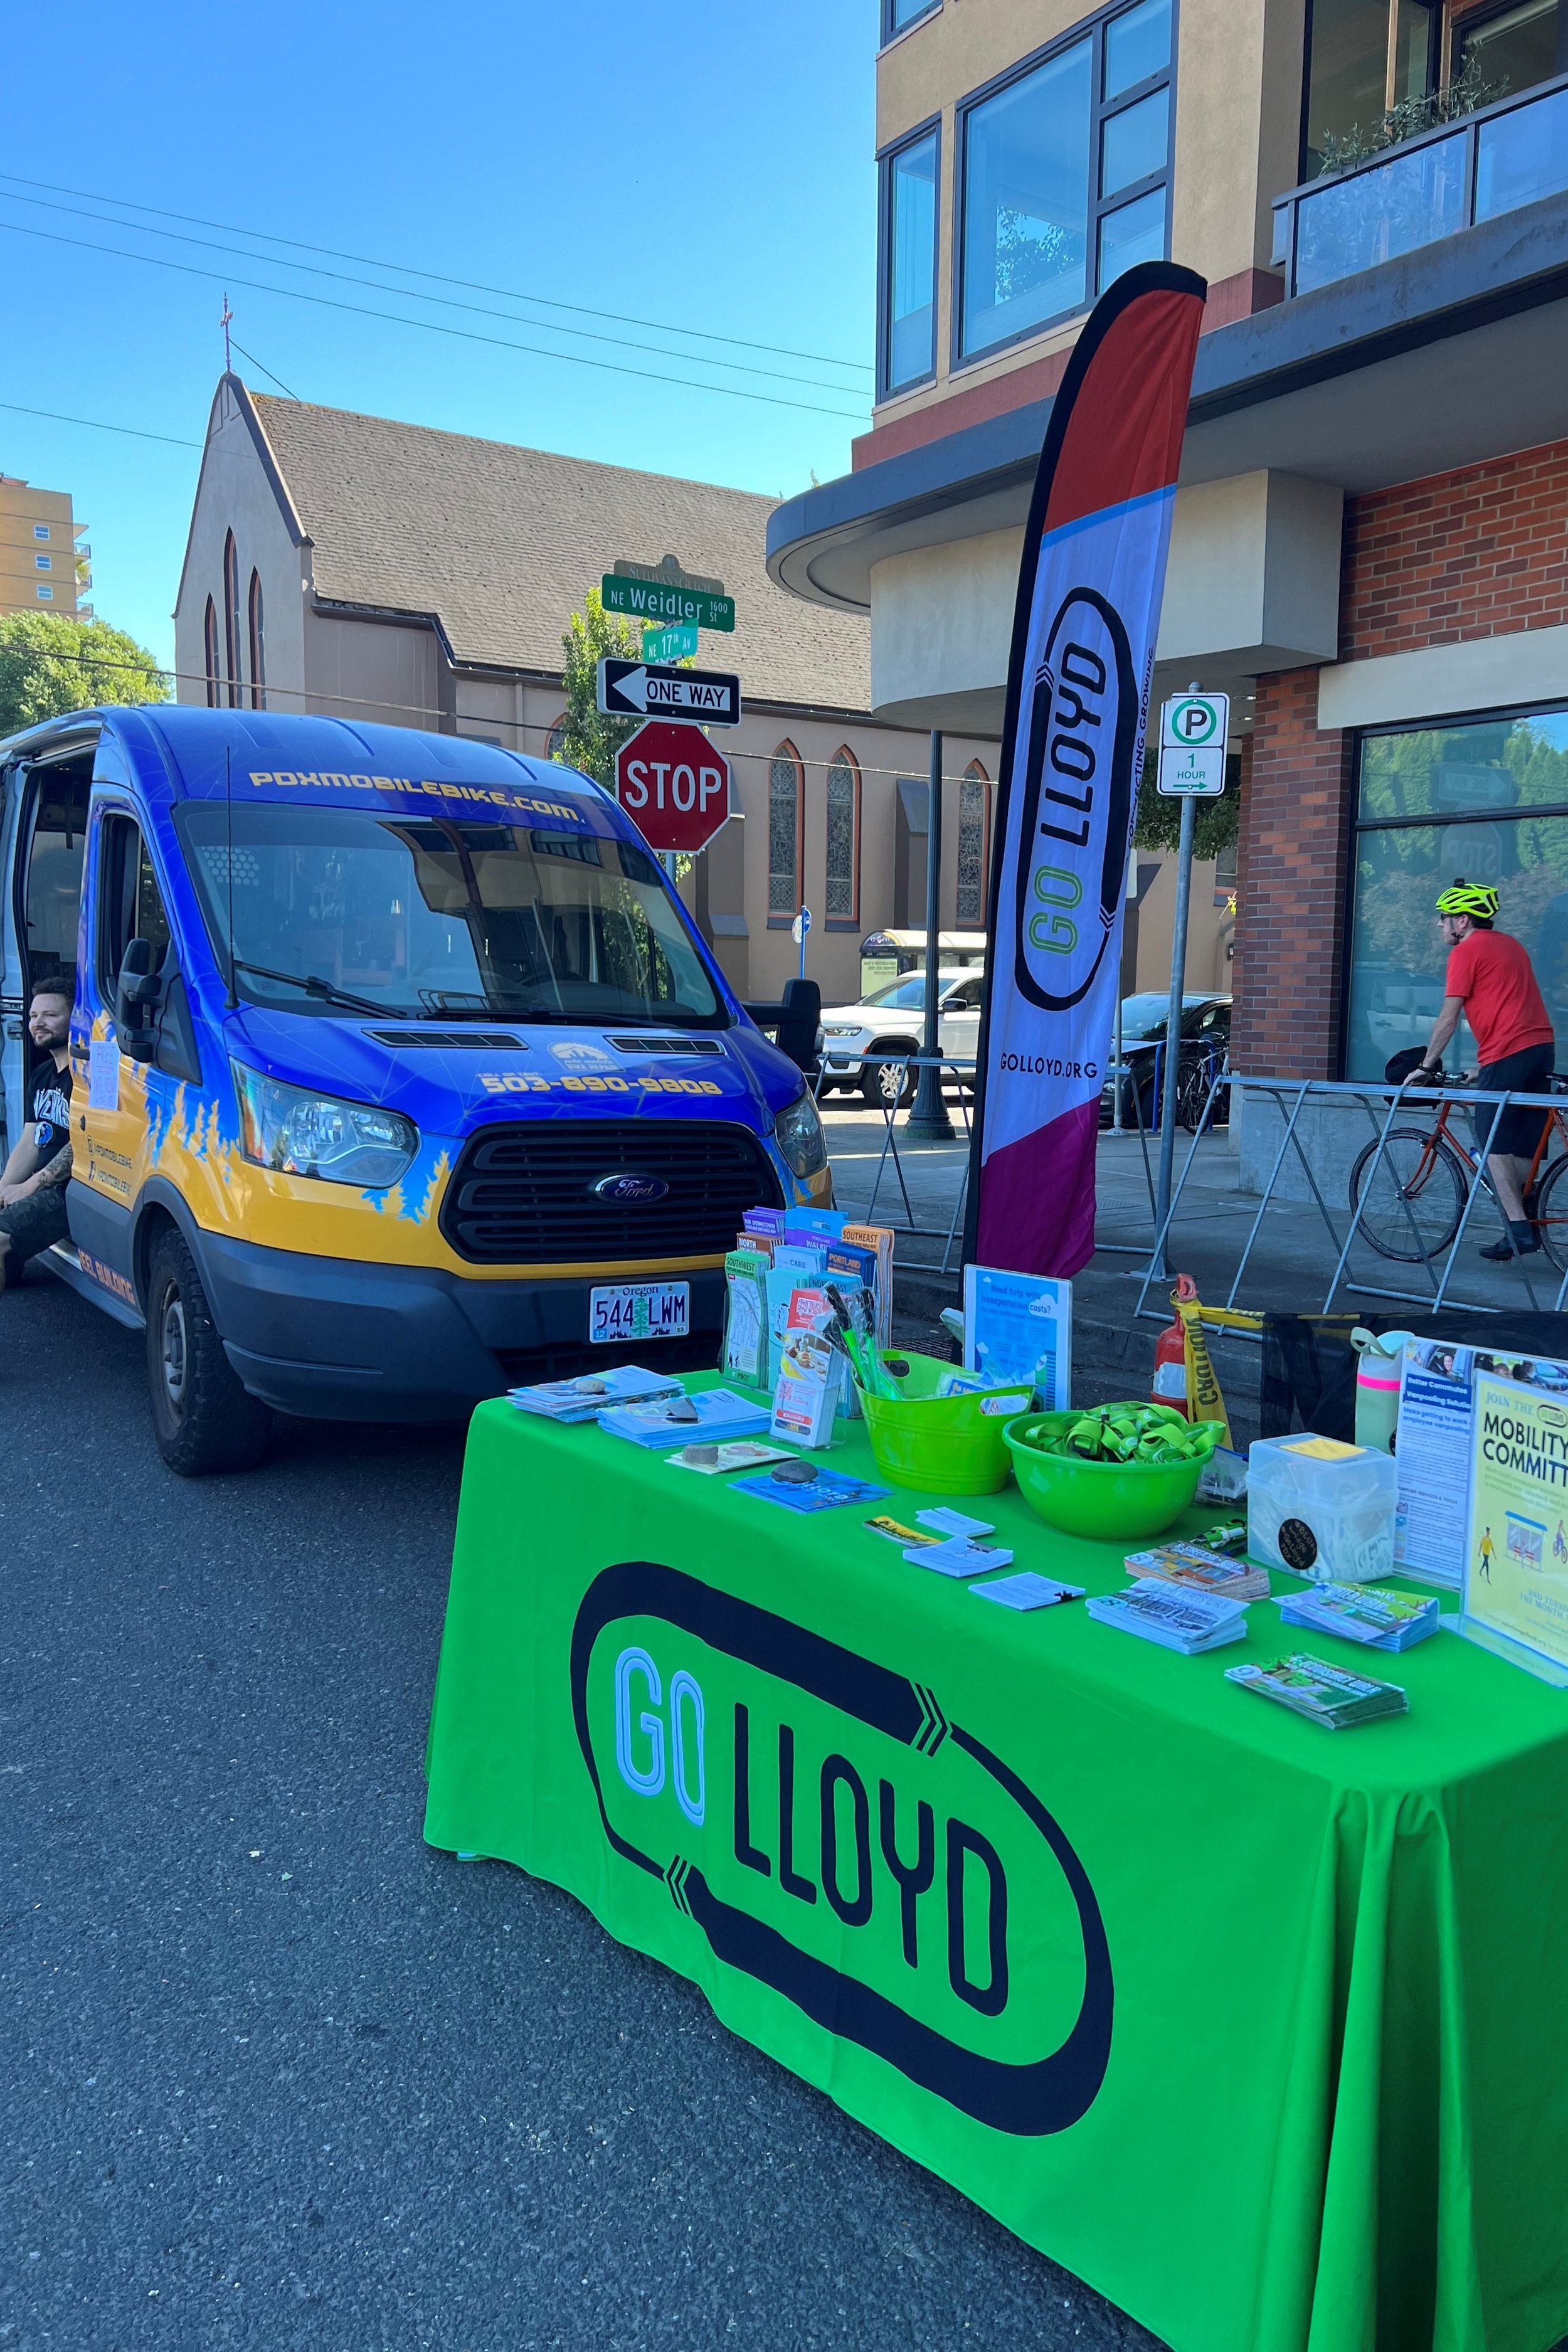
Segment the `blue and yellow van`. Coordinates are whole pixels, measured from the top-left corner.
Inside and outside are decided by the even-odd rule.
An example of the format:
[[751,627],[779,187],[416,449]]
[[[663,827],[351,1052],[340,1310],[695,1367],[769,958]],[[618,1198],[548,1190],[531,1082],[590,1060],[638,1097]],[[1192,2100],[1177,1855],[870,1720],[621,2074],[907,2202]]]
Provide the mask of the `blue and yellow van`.
[[830,1200],[823,1132],[804,1076],[744,1014],[655,857],[607,793],[578,773],[461,738],[259,711],[161,707],[83,711],[0,742],[0,866],[5,1106],[13,1143],[26,1097],[26,992],[43,976],[73,971],[71,1238],[48,1255],[54,1271],[112,1317],[145,1332],[154,1430],[166,1462],[186,1475],[246,1465],[261,1452],[268,1412],[371,1420],[456,1417],[510,1384],[598,1363],[653,1357],[676,1368],[715,1360],[722,1313],[722,1257],[747,1207]]

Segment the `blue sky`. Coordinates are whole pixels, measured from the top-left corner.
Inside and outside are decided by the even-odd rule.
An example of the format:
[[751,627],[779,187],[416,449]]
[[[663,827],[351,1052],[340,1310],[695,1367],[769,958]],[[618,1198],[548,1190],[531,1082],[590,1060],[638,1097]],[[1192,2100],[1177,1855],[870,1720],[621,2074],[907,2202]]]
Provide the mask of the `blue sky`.
[[[271,391],[265,368],[301,399],[782,496],[847,469],[849,439],[868,422],[874,273],[873,68],[876,0],[679,0],[679,5],[410,6],[405,0],[281,0],[249,13],[176,0],[141,13],[89,0],[69,10],[15,11],[6,34],[7,136],[0,182],[0,471],[71,493],[90,530],[96,611],[172,660],[174,604],[199,452],[14,413],[33,408],[200,443],[223,357],[219,318],[226,285],[245,380]],[[626,368],[763,394],[773,405],[518,352],[289,299],[283,289]],[[297,248],[290,257],[372,285],[285,268],[282,238],[434,273],[428,280]],[[509,299],[513,292],[623,315],[619,321]],[[95,246],[176,261],[181,271],[89,249]],[[416,286],[471,310],[412,299]]]

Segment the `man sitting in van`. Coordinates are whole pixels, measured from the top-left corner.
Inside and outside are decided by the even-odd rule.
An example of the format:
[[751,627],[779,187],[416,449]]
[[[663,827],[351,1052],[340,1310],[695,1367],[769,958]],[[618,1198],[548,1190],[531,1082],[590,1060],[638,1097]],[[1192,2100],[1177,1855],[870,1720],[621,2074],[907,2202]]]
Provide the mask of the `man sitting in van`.
[[66,1187],[71,1172],[69,1108],[72,1079],[68,1058],[69,1023],[74,995],[74,980],[65,975],[37,981],[32,991],[27,1027],[40,1055],[28,1087],[28,1122],[0,1174],[0,1280],[6,1287],[19,1279],[23,1262],[67,1236]]

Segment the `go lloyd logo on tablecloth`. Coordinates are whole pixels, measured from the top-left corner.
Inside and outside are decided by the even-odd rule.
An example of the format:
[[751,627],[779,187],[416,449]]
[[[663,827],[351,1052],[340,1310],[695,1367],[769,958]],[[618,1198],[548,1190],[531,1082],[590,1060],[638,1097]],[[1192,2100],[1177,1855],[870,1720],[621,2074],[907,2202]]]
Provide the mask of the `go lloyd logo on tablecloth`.
[[[1050,2135],[1077,2122],[1095,2101],[1109,2061],[1114,1994],[1100,1908],[1081,1864],[1057,1822],[999,1756],[946,1717],[932,1692],[806,1629],[666,1566],[631,1561],[604,1570],[584,1596],[573,1633],[571,1669],[574,1725],[608,1843],[626,1862],[661,1880],[720,1960],[771,1988],[826,2030],[877,2054],[914,2083],[993,2129],[1019,2136]],[[1013,1953],[1030,1952],[1029,1978],[1020,1980]]]

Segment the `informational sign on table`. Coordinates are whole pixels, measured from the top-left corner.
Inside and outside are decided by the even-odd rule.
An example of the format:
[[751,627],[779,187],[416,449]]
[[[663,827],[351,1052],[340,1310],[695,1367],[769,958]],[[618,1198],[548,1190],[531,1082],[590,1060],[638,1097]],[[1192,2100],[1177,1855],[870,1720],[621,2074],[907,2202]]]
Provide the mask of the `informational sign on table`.
[[1478,1371],[1475,1380],[1470,1461],[1470,1492],[1465,1569],[1463,1630],[1478,1637],[1500,1636],[1554,1668],[1568,1681],[1568,1398],[1546,1394],[1532,1385]]
[[1396,1460],[1399,1475],[1394,1547],[1396,1572],[1458,1591],[1465,1574],[1465,1534],[1470,1491],[1473,1420],[1472,1388],[1478,1370],[1527,1381],[1533,1389],[1568,1399],[1568,1361],[1483,1352],[1444,1340],[1414,1338],[1405,1343],[1402,1366]]

